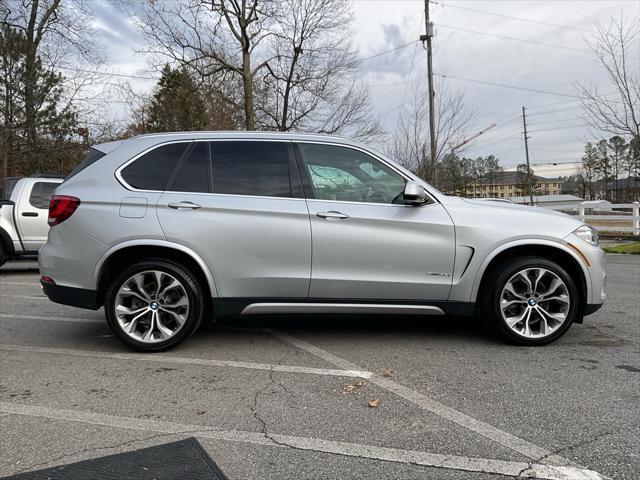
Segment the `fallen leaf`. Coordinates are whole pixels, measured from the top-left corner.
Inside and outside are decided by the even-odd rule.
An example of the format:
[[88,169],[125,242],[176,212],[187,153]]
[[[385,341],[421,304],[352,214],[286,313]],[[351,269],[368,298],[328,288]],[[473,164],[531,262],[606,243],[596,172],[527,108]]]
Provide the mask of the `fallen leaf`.
[[347,393],[348,394],[353,393],[366,385],[366,382],[362,380],[346,385],[343,390],[343,393]]
[[380,400],[378,399],[369,399],[368,402],[368,406],[371,408],[376,408],[379,406],[380,402]]
[[382,371],[382,376],[385,377],[389,377],[393,376],[394,372],[392,369],[388,368],[384,368]]

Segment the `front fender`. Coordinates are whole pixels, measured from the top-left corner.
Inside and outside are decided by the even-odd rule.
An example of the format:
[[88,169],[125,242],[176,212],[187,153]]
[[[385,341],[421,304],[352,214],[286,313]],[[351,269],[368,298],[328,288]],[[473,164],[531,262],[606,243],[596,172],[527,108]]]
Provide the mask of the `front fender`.
[[592,299],[592,289],[591,276],[587,266],[582,258],[571,248],[563,241],[538,238],[536,239],[521,239],[508,241],[495,247],[484,259],[477,270],[475,275],[470,293],[469,301],[475,302],[481,285],[482,280],[487,268],[494,259],[500,254],[512,248],[526,246],[542,246],[554,248],[563,252],[571,256],[579,266],[582,272],[586,289],[586,297],[587,303],[591,303]]

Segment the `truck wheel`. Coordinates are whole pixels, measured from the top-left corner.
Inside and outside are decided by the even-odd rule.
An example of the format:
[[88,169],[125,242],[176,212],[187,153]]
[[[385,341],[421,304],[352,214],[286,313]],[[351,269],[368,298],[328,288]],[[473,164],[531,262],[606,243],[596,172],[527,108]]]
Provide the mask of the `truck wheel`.
[[107,291],[104,304],[107,321],[117,337],[131,348],[146,352],[155,352],[172,348],[186,339],[196,330],[202,319],[208,299],[197,277],[179,264],[161,259],[149,259],[135,264],[124,270],[112,282]]
[[512,343],[529,346],[542,345],[556,340],[568,330],[580,311],[580,295],[575,283],[562,267],[555,262],[539,257],[521,257],[499,266],[491,272],[491,284],[484,289],[481,310],[500,334]]
[[7,257],[4,251],[4,249],[2,243],[0,243],[0,267],[7,261]]

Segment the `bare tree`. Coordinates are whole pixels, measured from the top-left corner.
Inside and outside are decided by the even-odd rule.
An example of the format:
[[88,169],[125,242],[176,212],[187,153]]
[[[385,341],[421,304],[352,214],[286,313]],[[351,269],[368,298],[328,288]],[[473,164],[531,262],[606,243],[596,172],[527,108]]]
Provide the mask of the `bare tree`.
[[464,101],[464,93],[460,91],[450,93],[444,84],[439,89],[435,104],[436,110],[436,159],[431,159],[429,151],[428,106],[426,90],[415,96],[415,101],[408,110],[404,110],[401,115],[398,128],[393,132],[390,145],[387,149],[387,153],[398,162],[437,185],[438,166],[446,154],[450,152],[454,146],[464,139],[475,117],[475,111],[467,106]]
[[[242,86],[242,98],[237,98],[237,106],[244,111],[245,128],[252,131],[255,127],[254,90],[254,79],[259,72],[266,67],[268,58],[263,58],[255,65],[254,59],[265,38],[270,35],[269,26],[274,16],[275,2],[268,0],[180,0],[176,2],[149,2],[137,27],[148,37],[148,46],[144,52],[156,54],[194,70],[201,79],[213,79],[218,83]],[[228,97],[233,99],[231,87]]]
[[268,73],[263,76],[263,95],[258,109],[262,112],[265,127],[282,131],[295,130],[334,134],[347,132],[356,137],[368,139],[381,133],[380,123],[371,118],[368,100],[368,91],[364,84],[355,80],[357,76],[357,60],[350,41],[352,16],[351,3],[343,0],[280,0],[272,37],[270,38],[271,58],[267,63]]
[[636,45],[640,31],[640,20],[636,18],[629,21],[612,19],[608,26],[599,26],[590,45],[596,56],[599,63],[606,71],[611,83],[615,90],[615,94],[602,94],[596,85],[586,86],[578,83],[578,91],[583,98],[582,103],[587,121],[596,129],[618,135],[629,135],[633,138],[640,138],[640,78],[638,70],[638,50]]
[[357,80],[357,60],[350,46],[351,3],[343,0],[179,0],[175,2],[153,2],[148,5],[138,25],[148,39],[147,51],[193,70],[204,87],[220,93],[244,113],[244,127],[250,130],[254,128],[332,133],[347,133],[360,138],[368,138],[381,133],[380,124],[371,117],[368,91],[365,85]]

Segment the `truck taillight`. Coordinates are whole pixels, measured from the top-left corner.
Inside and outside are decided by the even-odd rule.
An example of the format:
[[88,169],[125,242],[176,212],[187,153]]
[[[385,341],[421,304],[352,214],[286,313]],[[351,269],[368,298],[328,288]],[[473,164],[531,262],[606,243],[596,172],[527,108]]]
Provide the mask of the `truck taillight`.
[[80,199],[72,196],[60,195],[55,195],[51,198],[49,206],[48,223],[50,227],[52,227],[66,220],[73,214],[80,204]]

